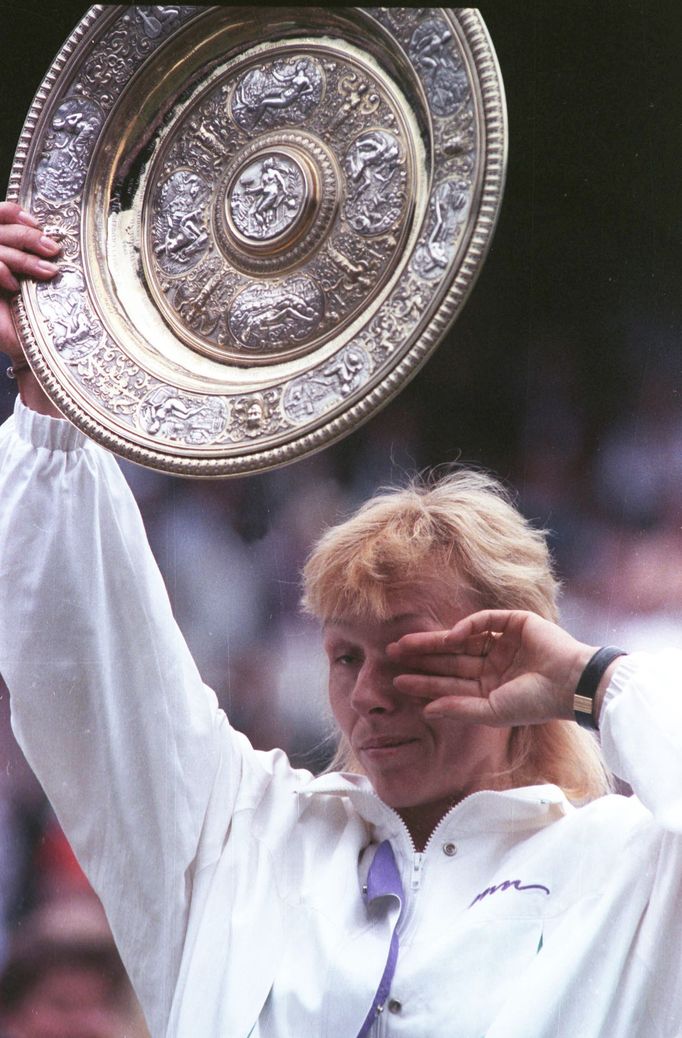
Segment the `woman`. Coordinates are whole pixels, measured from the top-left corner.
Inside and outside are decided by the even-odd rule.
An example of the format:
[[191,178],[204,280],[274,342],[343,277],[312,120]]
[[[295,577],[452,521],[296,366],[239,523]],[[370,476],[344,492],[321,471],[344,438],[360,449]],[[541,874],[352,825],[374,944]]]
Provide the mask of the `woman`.
[[[554,624],[556,588],[544,539],[523,520],[492,481],[472,473],[380,496],[321,539],[306,568],[306,605],[322,622],[330,667],[329,691],[346,770],[317,777],[292,769],[282,752],[258,753],[230,725],[198,675],[175,624],[135,506],[114,460],[54,414],[28,370],[6,320],[3,333],[24,401],[0,435],[0,580],[0,666],[12,693],[15,730],[109,916],[110,924],[155,1036],[415,1036],[478,1038],[674,1036],[682,1031],[679,936],[682,919],[682,703],[679,653],[625,656],[578,643]],[[0,278],[5,294],[15,291],[15,275],[42,276],[40,233],[6,203],[0,210]],[[607,779],[590,737],[571,720],[576,688],[591,702],[608,765],[635,788],[638,798],[605,795]]]

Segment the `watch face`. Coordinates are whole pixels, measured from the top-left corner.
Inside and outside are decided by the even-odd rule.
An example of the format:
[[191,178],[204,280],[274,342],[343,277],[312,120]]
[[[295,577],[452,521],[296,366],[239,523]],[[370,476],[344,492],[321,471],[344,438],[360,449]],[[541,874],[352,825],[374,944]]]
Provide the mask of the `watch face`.
[[340,438],[390,400],[428,357],[456,317],[484,260],[501,200],[506,152],[505,102],[494,52],[477,11],[415,8],[98,7],[88,12],[58,55],[34,101],[15,157],[10,192],[63,245],[59,276],[48,284],[25,283],[17,307],[17,319],[28,357],[50,396],[70,419],[106,447],[143,464],[188,475],[227,475],[284,464]]

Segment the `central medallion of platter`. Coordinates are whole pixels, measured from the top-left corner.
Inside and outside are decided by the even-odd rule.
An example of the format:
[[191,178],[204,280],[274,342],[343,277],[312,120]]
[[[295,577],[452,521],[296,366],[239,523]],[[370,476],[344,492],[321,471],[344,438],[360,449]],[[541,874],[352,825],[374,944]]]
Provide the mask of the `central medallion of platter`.
[[217,243],[226,261],[236,269],[249,274],[276,275],[310,258],[330,230],[341,188],[334,158],[321,140],[299,129],[261,135],[251,145],[241,149],[235,161],[228,167],[220,188],[214,216],[214,230]]
[[244,163],[227,193],[226,213],[229,225],[235,235],[245,246],[255,248],[264,245],[269,248],[280,240],[289,241],[311,199],[311,188],[305,173],[305,168],[296,158],[281,151],[266,150],[262,156]]
[[399,263],[408,228],[416,159],[398,99],[388,82],[369,64],[310,40],[281,44],[236,62],[189,103],[146,172],[142,253],[144,277],[159,310],[175,335],[196,351],[231,364],[260,365],[308,354],[349,325],[377,296]]

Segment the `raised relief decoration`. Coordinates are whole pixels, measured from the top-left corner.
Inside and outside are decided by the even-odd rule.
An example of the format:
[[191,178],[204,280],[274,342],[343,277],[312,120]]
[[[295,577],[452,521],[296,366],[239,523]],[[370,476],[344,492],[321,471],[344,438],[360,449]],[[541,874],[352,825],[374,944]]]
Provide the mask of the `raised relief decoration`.
[[46,390],[70,418],[107,446],[140,462],[180,473],[222,475],[279,465],[337,438],[392,396],[430,352],[458,312],[481,264],[501,198],[505,152],[505,112],[496,60],[479,14],[471,9],[401,8],[264,8],[255,19],[252,8],[232,5],[100,5],[90,8],[51,68],[35,100],[15,157],[9,193],[61,242],[60,275],[50,284],[24,283],[16,315],[26,351]]
[[401,167],[401,152],[398,140],[385,130],[374,130],[359,136],[353,143],[346,156],[345,167],[347,178],[347,199],[345,207],[345,215],[351,227],[363,235],[379,235],[396,226],[405,205],[406,185],[406,173]]
[[247,239],[259,242],[275,239],[294,224],[301,214],[304,202],[305,182],[301,168],[293,159],[283,154],[272,153],[248,164],[239,177],[230,194],[229,203],[231,217],[236,229]]
[[[338,335],[368,302],[398,262],[414,154],[401,135],[402,117],[397,99],[371,68],[358,66],[350,54],[339,53],[330,61],[326,47],[307,41],[304,49],[288,43],[282,56],[228,70],[211,91],[189,105],[157,157],[147,187],[151,246],[143,252],[149,286],[175,333],[212,357],[244,364],[311,353],[331,335]],[[374,239],[372,250],[347,243],[348,236]],[[215,292],[204,289],[222,269],[222,286]],[[192,269],[192,277],[179,288],[175,279]],[[194,154],[194,174],[187,168]]]
[[51,201],[71,199],[81,191],[87,173],[89,156],[103,122],[103,114],[95,103],[83,97],[72,97],[62,103],[52,117],[51,130],[46,137],[43,156],[36,169],[35,182],[38,193]]
[[177,442],[182,442],[192,445],[206,445],[216,440],[226,424],[227,418],[227,410],[223,400],[190,396],[181,393],[168,386],[161,386],[148,395],[139,408],[139,419],[142,426],[148,434]]
[[206,208],[209,192],[208,186],[200,176],[189,170],[178,170],[160,186],[160,200],[152,233],[154,253],[161,268],[171,274],[183,273],[196,263],[207,250],[209,239]]
[[310,338],[322,319],[324,302],[322,294],[315,280],[302,276],[295,276],[282,282],[268,285],[257,284],[248,288],[235,299],[230,311],[230,327],[235,337],[248,349],[267,349]]
[[253,68],[239,80],[235,88],[232,103],[233,118],[240,127],[250,133],[286,123],[296,125],[304,122],[314,107],[319,104],[323,96],[324,84],[322,72],[319,63],[306,55],[288,60],[277,60]]

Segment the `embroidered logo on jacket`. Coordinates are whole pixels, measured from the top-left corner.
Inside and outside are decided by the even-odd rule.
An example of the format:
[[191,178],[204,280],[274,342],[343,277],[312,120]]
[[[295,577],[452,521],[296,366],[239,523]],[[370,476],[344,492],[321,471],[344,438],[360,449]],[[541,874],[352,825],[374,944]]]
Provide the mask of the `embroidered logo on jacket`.
[[522,884],[519,879],[508,881],[504,881],[498,884],[486,888],[477,895],[468,907],[470,908],[477,903],[481,901],[487,896],[495,894],[501,891],[506,891],[513,888],[519,891],[536,890],[540,890],[549,896],[550,892],[549,888],[542,884]]

